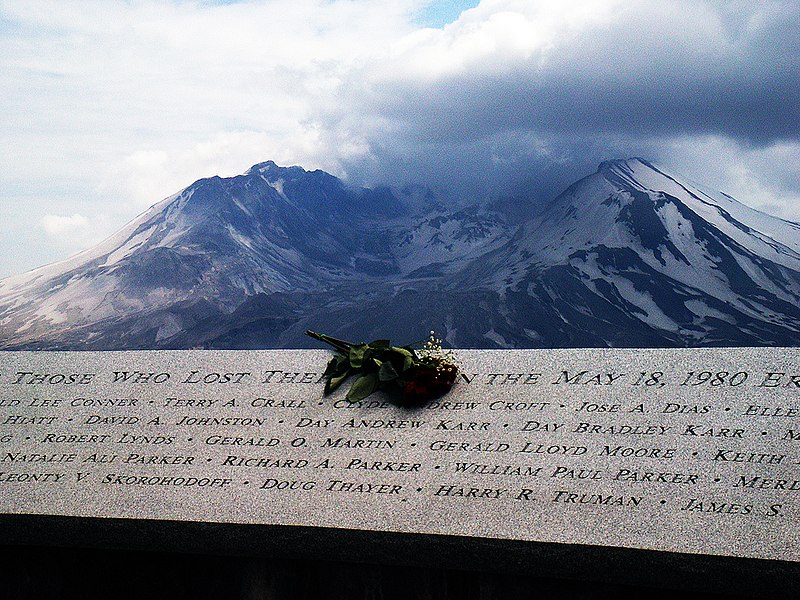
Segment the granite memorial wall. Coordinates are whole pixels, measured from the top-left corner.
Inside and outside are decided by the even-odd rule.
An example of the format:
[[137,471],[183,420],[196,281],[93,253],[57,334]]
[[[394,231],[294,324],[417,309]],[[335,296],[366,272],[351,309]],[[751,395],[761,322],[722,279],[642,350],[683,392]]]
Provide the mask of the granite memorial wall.
[[458,381],[450,393],[419,408],[400,408],[379,392],[355,404],[344,399],[344,388],[325,398],[322,374],[330,353],[323,351],[223,351],[51,353],[12,352],[0,355],[0,518],[6,542],[165,550],[318,557],[345,547],[354,559],[479,568],[607,579],[653,580],[655,568],[666,581],[685,575],[690,586],[717,581],[722,591],[778,597],[796,586],[800,547],[800,350],[751,349],[461,351]]

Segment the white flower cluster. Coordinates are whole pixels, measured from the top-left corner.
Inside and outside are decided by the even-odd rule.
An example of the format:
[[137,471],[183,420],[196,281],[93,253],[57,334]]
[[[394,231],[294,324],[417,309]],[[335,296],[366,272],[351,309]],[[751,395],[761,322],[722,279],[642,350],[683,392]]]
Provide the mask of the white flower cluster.
[[442,340],[436,337],[435,331],[431,330],[429,338],[424,343],[422,347],[417,353],[421,360],[436,368],[437,372],[446,372],[457,369],[460,364],[454,350],[445,350],[442,346]]

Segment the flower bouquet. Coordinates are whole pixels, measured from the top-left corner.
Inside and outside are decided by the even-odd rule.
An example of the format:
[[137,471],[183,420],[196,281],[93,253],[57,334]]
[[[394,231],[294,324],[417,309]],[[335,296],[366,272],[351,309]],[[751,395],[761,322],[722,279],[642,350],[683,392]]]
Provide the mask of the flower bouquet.
[[418,351],[411,346],[393,347],[389,340],[376,340],[370,343],[355,344],[311,331],[305,331],[308,336],[331,345],[336,351],[324,374],[327,378],[324,393],[328,395],[334,391],[351,375],[357,376],[346,396],[347,401],[355,402],[361,400],[379,389],[387,392],[403,405],[414,406],[442,396],[451,389],[456,380],[457,366],[453,353],[442,349],[441,340],[436,339],[434,332]]

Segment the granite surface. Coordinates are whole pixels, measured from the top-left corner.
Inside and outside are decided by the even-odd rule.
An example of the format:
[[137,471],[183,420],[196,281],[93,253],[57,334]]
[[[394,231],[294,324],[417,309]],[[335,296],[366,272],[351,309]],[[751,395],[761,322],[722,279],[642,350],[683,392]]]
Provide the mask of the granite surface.
[[325,351],[217,351],[0,354],[0,510],[6,518],[64,518],[308,528],[312,531],[377,532],[550,544],[743,558],[800,563],[800,469],[800,353],[797,349],[605,350],[462,351],[459,382],[447,396],[416,409],[399,408],[379,393],[355,405],[344,400],[344,390],[323,398],[322,372],[330,354]]

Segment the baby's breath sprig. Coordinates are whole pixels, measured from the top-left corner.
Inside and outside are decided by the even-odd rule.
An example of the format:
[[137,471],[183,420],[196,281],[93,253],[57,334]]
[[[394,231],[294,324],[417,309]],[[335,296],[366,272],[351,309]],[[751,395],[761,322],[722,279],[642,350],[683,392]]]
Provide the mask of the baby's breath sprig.
[[429,364],[437,369],[443,371],[459,367],[460,364],[454,351],[450,349],[444,349],[442,345],[442,340],[436,337],[435,331],[431,329],[429,337],[423,344],[421,349],[417,353],[422,361]]

